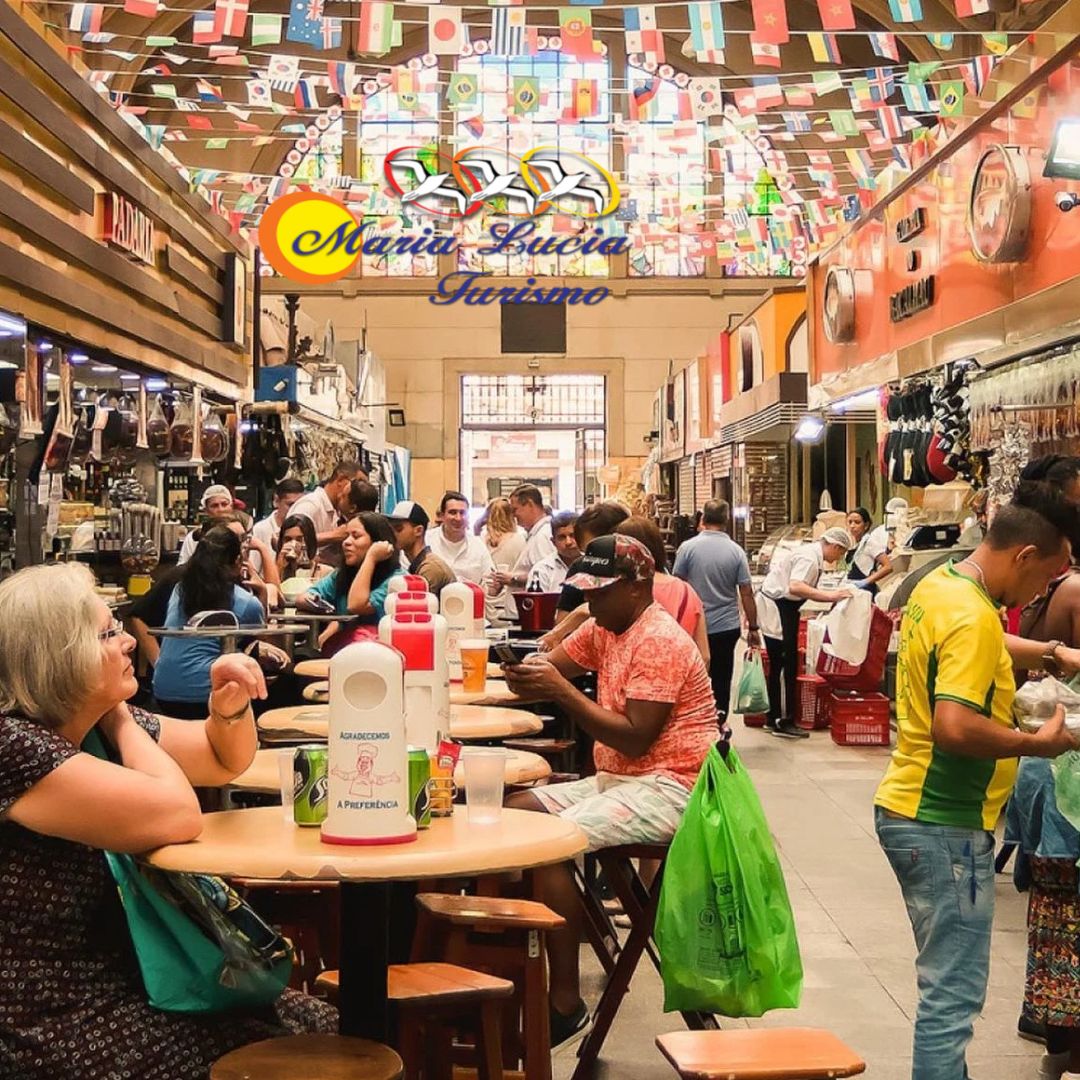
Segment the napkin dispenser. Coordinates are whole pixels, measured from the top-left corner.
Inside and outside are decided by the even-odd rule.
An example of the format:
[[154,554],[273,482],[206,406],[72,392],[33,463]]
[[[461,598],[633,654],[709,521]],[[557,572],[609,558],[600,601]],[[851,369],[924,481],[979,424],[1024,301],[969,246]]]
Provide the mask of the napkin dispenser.
[[397,575],[389,579],[387,588],[388,594],[403,592],[429,592],[427,581],[421,575],[405,573]]
[[483,590],[477,585],[467,582],[456,582],[444,586],[439,598],[441,614],[448,626],[447,655],[451,680],[459,683],[463,679],[460,655],[460,643],[461,639],[483,638],[485,625],[484,615],[485,597]]
[[416,840],[416,824],[410,812],[408,758],[405,718],[404,662],[400,654],[380,642],[366,641],[345,646],[331,659],[329,672],[328,813],[321,827],[321,840],[331,844],[368,845],[402,843]]
[[438,601],[434,594],[428,592],[401,591],[386,594],[385,613],[391,615],[407,612],[426,612],[432,614],[438,613]]
[[387,615],[379,622],[379,640],[396,649],[404,659],[405,725],[408,746],[422,748],[435,755],[442,737],[449,732],[450,714],[449,673],[446,644],[448,633],[446,620],[440,615],[423,612],[404,612],[393,616]]

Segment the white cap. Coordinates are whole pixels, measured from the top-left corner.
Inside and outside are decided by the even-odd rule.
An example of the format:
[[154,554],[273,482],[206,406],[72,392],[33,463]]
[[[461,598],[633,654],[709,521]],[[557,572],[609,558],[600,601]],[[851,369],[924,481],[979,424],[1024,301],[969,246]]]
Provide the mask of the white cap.
[[222,496],[228,498],[232,503],[233,499],[232,494],[228,487],[222,484],[212,484],[204,492],[201,498],[200,505],[205,509],[211,499]]

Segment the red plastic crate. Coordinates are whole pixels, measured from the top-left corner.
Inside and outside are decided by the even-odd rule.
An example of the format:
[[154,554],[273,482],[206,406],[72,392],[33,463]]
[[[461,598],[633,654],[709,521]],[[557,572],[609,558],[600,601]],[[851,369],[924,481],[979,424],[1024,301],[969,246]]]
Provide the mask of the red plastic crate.
[[799,623],[797,643],[800,651],[805,652],[808,639],[808,618],[802,618]]
[[869,644],[866,657],[862,665],[856,666],[829,655],[823,648],[819,654],[817,664],[817,674],[825,677],[834,688],[867,692],[879,690],[884,674],[894,623],[890,616],[875,605],[872,610]]
[[795,722],[798,727],[809,731],[826,729],[829,725],[827,698],[829,690],[827,681],[821,676],[811,674],[797,675],[798,695],[798,705]]
[[829,695],[829,710],[832,739],[838,746],[889,746],[891,741],[890,720],[890,701],[884,694],[834,691]]

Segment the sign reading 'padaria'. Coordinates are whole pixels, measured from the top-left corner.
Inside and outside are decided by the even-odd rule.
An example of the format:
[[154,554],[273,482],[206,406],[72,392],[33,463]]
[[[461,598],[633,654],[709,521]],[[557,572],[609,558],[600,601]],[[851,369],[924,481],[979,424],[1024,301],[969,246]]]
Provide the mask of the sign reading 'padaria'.
[[149,265],[155,265],[154,225],[151,218],[127,199],[116,193],[107,193],[104,197],[104,227],[103,240],[133,257]]

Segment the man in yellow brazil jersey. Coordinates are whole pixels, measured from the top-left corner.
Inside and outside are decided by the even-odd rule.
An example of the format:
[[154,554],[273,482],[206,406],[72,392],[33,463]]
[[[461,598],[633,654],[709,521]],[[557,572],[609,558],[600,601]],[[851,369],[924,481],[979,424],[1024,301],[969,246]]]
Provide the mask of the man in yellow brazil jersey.
[[1013,503],[999,510],[983,541],[970,557],[934,569],[912,592],[901,627],[897,680],[898,743],[875,798],[875,822],[880,843],[899,881],[917,944],[918,1005],[914,1034],[912,1080],[968,1080],[964,1054],[986,994],[994,900],[993,829],[1012,788],[1019,756],[1055,757],[1079,744],[1065,727],[1063,708],[1034,735],[1016,729],[1012,715],[1015,685],[999,609],[1025,605],[1042,592],[1068,561],[1074,508],[1046,485],[1023,485]]

